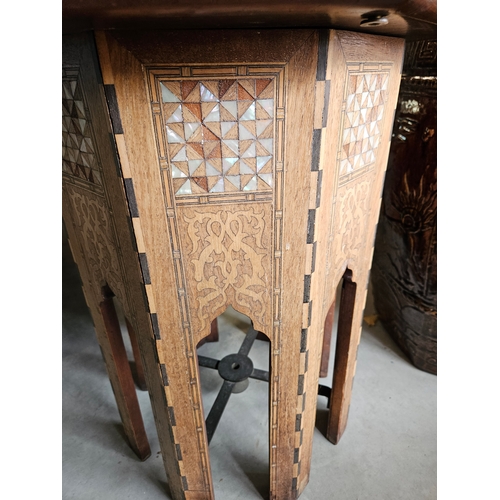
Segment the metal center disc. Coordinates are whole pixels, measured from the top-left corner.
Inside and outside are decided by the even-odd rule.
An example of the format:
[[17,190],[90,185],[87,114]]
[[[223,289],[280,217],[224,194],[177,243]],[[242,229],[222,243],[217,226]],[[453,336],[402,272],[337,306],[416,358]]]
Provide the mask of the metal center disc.
[[218,364],[218,372],[223,379],[233,382],[240,382],[247,379],[253,373],[253,364],[250,358],[242,354],[230,354],[222,359]]

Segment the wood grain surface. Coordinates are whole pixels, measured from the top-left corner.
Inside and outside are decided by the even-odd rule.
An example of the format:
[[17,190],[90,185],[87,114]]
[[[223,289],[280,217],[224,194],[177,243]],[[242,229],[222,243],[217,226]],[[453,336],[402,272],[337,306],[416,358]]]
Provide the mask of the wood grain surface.
[[[271,342],[269,427],[270,439],[270,499],[281,500],[297,498],[309,480],[324,327],[339,281],[346,275],[340,309],[334,384],[328,437],[337,443],[346,426],[382,186],[399,83],[403,40],[331,30],[219,31],[201,32],[97,32],[96,37],[103,80],[101,96],[105,96],[120,164],[103,177],[114,215],[105,227],[115,224],[116,263],[109,269],[131,268],[124,281],[117,278],[113,282],[127,304],[127,316],[138,338],[170,488],[174,499],[214,499],[196,350],[197,345],[211,334],[213,322],[229,306],[246,315]],[[105,284],[114,277],[111,272],[99,279]],[[94,274],[98,276],[103,264],[96,262]],[[88,246],[82,252],[93,255],[94,247]]]
[[[138,276],[139,266],[130,231],[127,205],[117,167],[117,159],[113,143],[110,139],[110,125],[93,38],[90,34],[63,38],[63,155],[62,210],[72,252],[82,280],[82,287],[93,321],[126,436],[132,448],[141,459],[147,458],[150,453],[132,377],[111,296],[115,296],[122,307],[131,331],[146,327],[140,325],[146,317]],[[141,368],[145,365],[131,334],[138,384],[145,389]]]
[[[417,40],[436,36],[437,18],[437,0],[400,0],[382,1],[366,0],[361,4],[346,0],[316,0],[305,3],[299,0],[280,1],[252,0],[241,0],[237,3],[226,0],[213,0],[209,1],[193,0],[166,3],[160,0],[119,0],[109,4],[93,0],[63,0],[62,5],[63,32],[72,32],[86,30],[111,30],[124,29],[128,30],[177,29],[228,29],[307,28],[311,27],[350,30],[369,34],[397,36]],[[360,24],[365,20],[374,20],[375,15],[386,16],[388,23]]]

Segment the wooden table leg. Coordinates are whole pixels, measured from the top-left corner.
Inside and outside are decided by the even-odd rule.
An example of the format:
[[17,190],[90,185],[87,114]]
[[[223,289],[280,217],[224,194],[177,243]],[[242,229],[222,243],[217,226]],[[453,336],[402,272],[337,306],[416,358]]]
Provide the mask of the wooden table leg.
[[[348,403],[347,395],[350,395],[351,389],[348,378],[349,356],[351,345],[354,306],[356,298],[356,283],[352,283],[352,273],[348,270],[344,275],[342,286],[342,294],[340,300],[339,322],[337,332],[337,342],[335,350],[335,363],[333,371],[332,392],[330,403],[330,411],[328,419],[327,437],[332,443],[337,444],[342,434],[347,419]],[[347,398],[347,410],[344,408]]]
[[98,341],[100,345],[121,418],[125,433],[131,447],[141,460],[145,460],[150,456],[151,452],[144,426],[132,376],[124,344],[118,319],[111,294],[106,290],[103,294],[103,299],[98,308],[90,307],[96,330]]
[[346,427],[350,402],[360,333],[359,328],[364,307],[360,302],[364,299],[359,295],[357,284],[352,281],[352,274],[351,270],[346,270],[343,279],[338,323],[335,358],[327,433],[327,439],[334,444],[338,443]]

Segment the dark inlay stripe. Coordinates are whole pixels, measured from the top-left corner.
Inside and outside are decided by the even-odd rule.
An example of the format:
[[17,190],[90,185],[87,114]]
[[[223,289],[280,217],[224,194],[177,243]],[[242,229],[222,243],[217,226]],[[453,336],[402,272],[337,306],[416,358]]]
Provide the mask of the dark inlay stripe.
[[312,148],[311,171],[315,171],[319,170],[320,151],[321,145],[321,133],[322,129],[315,129],[313,131]]
[[316,213],[315,209],[309,209],[308,217],[307,234],[307,243],[311,245],[314,241],[315,218]]
[[299,375],[298,384],[298,395],[302,395],[304,390],[304,375]]
[[160,332],[159,327],[158,318],[156,313],[152,313],[150,314],[152,326],[154,335],[156,340],[161,340]]
[[108,85],[104,85],[104,89],[106,98],[108,105],[110,117],[114,134],[123,134],[123,130],[119,111],[115,87],[114,85]]
[[168,411],[171,424],[171,426],[176,426],[176,423],[174,409],[172,406],[168,406]]
[[140,264],[142,271],[144,284],[151,284],[149,269],[148,264],[147,257],[145,253],[141,253],[137,254],[139,255]]
[[301,353],[306,352],[307,344],[307,333],[308,333],[307,329],[302,329],[301,334],[301,344],[300,351]]
[[319,30],[319,37],[318,58],[317,69],[316,80],[321,81],[326,79],[327,57],[328,53],[329,31],[327,30]]
[[296,422],[295,431],[297,432],[301,430],[301,424],[302,416],[301,414],[297,414],[296,417]]
[[125,189],[128,201],[131,217],[139,217],[139,213],[137,205],[133,182],[131,178],[128,178],[124,180]]
[[303,303],[308,303],[310,299],[311,278],[311,275],[305,275],[304,278],[304,286]]
[[160,364],[161,373],[164,386],[168,386],[169,384],[169,382],[165,364]]
[[323,112],[322,119],[322,127],[326,127],[327,125],[329,107],[330,89],[330,84],[332,83],[328,79],[325,83],[325,96]]

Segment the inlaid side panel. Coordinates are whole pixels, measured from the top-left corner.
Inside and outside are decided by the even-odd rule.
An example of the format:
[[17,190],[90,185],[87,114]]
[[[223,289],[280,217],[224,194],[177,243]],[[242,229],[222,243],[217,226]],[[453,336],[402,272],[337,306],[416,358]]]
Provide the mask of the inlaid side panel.
[[[92,35],[82,34],[63,38],[62,113],[62,160],[63,216],[68,233],[71,249],[82,280],[82,287],[93,321],[127,439],[139,457],[144,460],[150,453],[133,381],[112,300],[112,295],[116,295],[122,306],[130,328],[147,338],[152,328],[144,304],[138,256],[131,237],[128,208],[119,176],[120,168],[111,134],[110,123]],[[135,357],[136,365],[143,365],[140,357]],[[153,387],[149,379],[148,386]]]
[[[308,361],[300,351],[303,310],[303,292],[297,284],[303,282],[308,212],[312,134],[314,82],[317,52],[316,32],[276,32],[277,38],[258,54],[248,53],[248,32],[239,33],[246,50],[233,49],[231,62],[221,62],[227,49],[214,32],[207,33],[199,59],[183,64],[183,51],[174,60],[166,42],[157,41],[165,50],[141,61],[145,53],[123,34],[101,37],[101,57],[108,84],[115,87],[125,141],[117,146],[121,157],[129,159],[124,174],[129,201],[141,223],[135,227],[137,239],[147,256],[149,304],[155,310],[158,354],[164,380],[166,403],[170,410],[171,441],[182,450],[182,462],[171,453],[165,461],[174,498],[213,498],[196,355],[196,343],[209,332],[210,320],[230,305],[248,315],[256,327],[271,337],[270,418],[270,477],[272,498],[285,498],[294,494],[294,444],[298,375]],[[194,43],[187,33],[181,33],[187,44]]]
[[[340,108],[337,149],[334,162],[328,168],[331,172],[333,185],[332,196],[334,202],[331,209],[328,233],[329,241],[326,259],[326,269],[333,282],[338,282],[346,267],[354,270],[354,281],[357,281],[357,269],[366,274],[370,266],[365,269],[366,248],[370,249],[374,246],[368,234],[372,232],[373,213],[378,220],[379,196],[385,170],[394,114],[394,97],[399,89],[400,59],[392,60],[395,56],[386,49],[388,60],[381,59],[382,52],[377,53],[376,49],[382,40],[364,34],[373,51],[380,59],[376,60],[353,61],[348,59],[346,53],[335,64],[343,64],[344,81],[342,91],[342,101],[336,105]],[[323,314],[334,298],[334,289],[328,280],[323,297]],[[355,51],[351,34],[347,34],[338,38],[341,50],[349,46],[351,51]],[[401,44],[397,40],[393,44]]]
[[[89,283],[97,301],[101,299],[101,288],[107,284],[118,297],[128,313],[128,301],[122,262],[118,252],[115,222],[111,216],[107,188],[104,182],[102,161],[97,144],[95,131],[87,97],[82,70],[76,62],[63,65],[62,88],[62,154],[63,188],[67,196],[68,207],[63,214],[67,224],[74,226],[75,231],[72,244],[74,251],[78,251],[78,255],[74,256],[80,268],[85,265],[89,273]],[[87,86],[92,74],[86,75]],[[93,113],[98,113],[95,103]]]
[[[280,32],[273,43],[264,37],[257,53],[249,49],[247,39],[260,37],[260,32],[233,32],[222,40],[219,33],[206,32],[202,38],[185,33],[152,36],[120,33],[101,37],[101,57],[108,84],[115,87],[124,140],[118,144],[120,158],[128,158],[124,175],[136,236],[148,273],[146,292],[155,321],[155,336],[171,435],[166,464],[174,498],[214,498],[196,358],[196,345],[210,330],[210,321],[230,305],[247,315],[271,340],[270,413],[270,479],[272,499],[294,498],[307,484],[313,438],[322,326],[338,281],[348,265],[361,295],[354,313],[356,322],[362,310],[383,174],[398,81],[402,43],[396,40],[330,31],[306,33]],[[345,422],[359,336],[357,330],[346,354],[347,367],[338,413]],[[172,39],[187,47],[185,52],[168,50]],[[182,460],[175,456],[173,445],[182,452]]]
[[[229,306],[251,318],[255,328],[265,333],[279,346],[281,333],[282,255],[283,164],[285,103],[284,89],[286,68],[274,65],[223,67],[212,65],[203,68],[190,66],[155,68],[149,70],[149,86],[155,129],[158,159],[165,196],[165,202],[179,303],[184,329],[184,343],[194,352],[196,344],[209,333],[211,322]],[[270,420],[277,421],[277,395],[279,391],[275,388]],[[190,380],[197,380],[197,368],[188,360]],[[193,409],[197,422],[204,417],[200,405]],[[192,398],[198,401],[198,385],[191,384]],[[206,455],[205,446],[200,441],[199,451],[202,461]],[[204,79],[192,78],[193,73],[203,71]],[[176,73],[186,77],[181,80],[167,77]],[[275,430],[270,438],[277,448],[277,435]]]
[[125,305],[127,305],[126,292],[122,277],[122,271],[116,249],[117,245],[110,217],[109,210],[103,195],[99,195],[69,182],[64,185],[72,208],[72,223],[76,225],[81,251],[91,275],[97,300],[100,288],[107,284]]
[[[252,319],[255,327],[271,336],[273,310],[273,276],[279,276],[279,259],[272,259],[274,234],[278,228],[278,248],[281,247],[280,217],[273,208],[282,206],[283,179],[284,73],[283,67],[261,65],[257,66],[219,67],[211,65],[200,69],[189,66],[156,68],[149,69],[149,86],[156,134],[158,159],[164,187],[167,215],[171,216],[170,237],[174,258],[179,263],[176,272],[181,308],[192,339],[196,343],[208,333],[210,323],[230,305]],[[193,73],[203,71],[203,79],[193,78]],[[184,79],[172,78],[173,74],[185,75]]]
[[241,79],[161,81],[160,85],[162,94],[162,115],[165,122],[174,192],[177,197],[190,194],[234,192],[271,191],[273,174],[274,106],[274,79]]
[[102,186],[101,167],[95,149],[95,140],[87,104],[80,79],[78,65],[77,66],[63,67],[62,86],[62,170],[68,174]]
[[365,250],[366,246],[372,243],[366,240],[371,206],[372,190],[376,172],[371,171],[355,181],[338,188],[336,199],[336,223],[332,231],[333,236],[329,266],[337,272],[346,266],[350,268],[356,267]]
[[[365,65],[351,65],[348,70],[345,94],[345,104],[341,134],[341,143],[339,172],[341,176],[363,168],[375,162],[378,148],[381,138],[381,127],[383,123],[385,107],[388,93],[388,71],[366,71]],[[375,65],[376,68],[381,67],[387,70],[391,67],[386,64]]]
[[[321,204],[316,210],[315,233],[317,237],[316,270],[311,279],[311,296],[320,299],[312,305],[312,320],[308,336],[309,368],[312,372],[305,386],[311,394],[316,387],[321,355],[322,326],[335,296],[338,283],[347,268],[352,271],[356,292],[352,331],[341,355],[345,370],[335,372],[336,382],[331,412],[338,417],[333,441],[337,442],[345,429],[356,362],[357,348],[359,342],[362,313],[364,308],[374,238],[380,205],[380,196],[391,136],[392,123],[399,84],[403,44],[401,40],[331,31],[328,48],[327,77],[331,77],[331,85],[327,124],[324,134],[327,138],[320,161],[322,171]],[[307,423],[303,436],[313,436],[315,403],[307,407],[303,416]],[[303,450],[302,470],[299,482],[303,488],[311,457],[310,450]],[[311,446],[309,438],[306,447]]]

